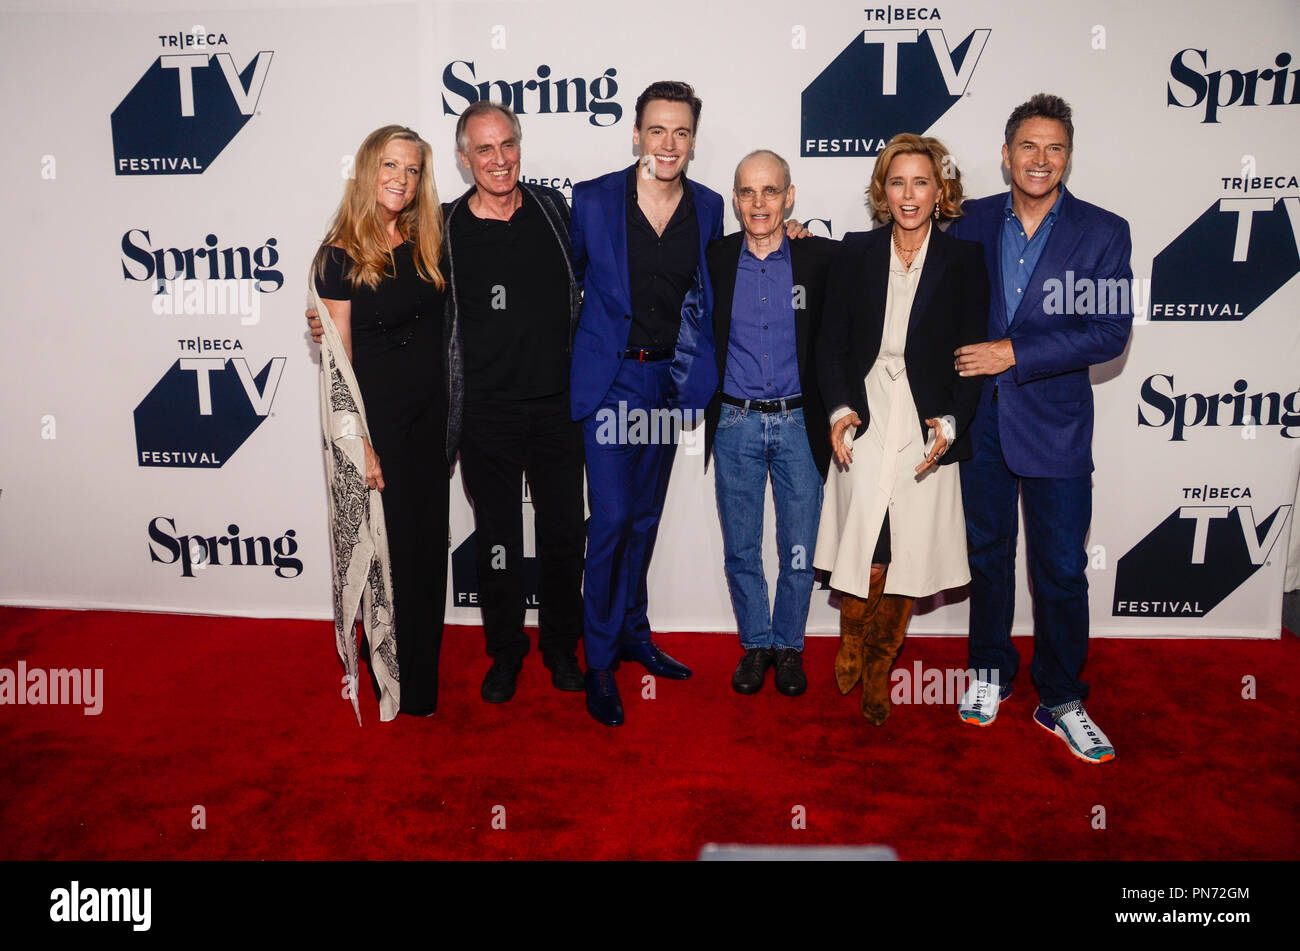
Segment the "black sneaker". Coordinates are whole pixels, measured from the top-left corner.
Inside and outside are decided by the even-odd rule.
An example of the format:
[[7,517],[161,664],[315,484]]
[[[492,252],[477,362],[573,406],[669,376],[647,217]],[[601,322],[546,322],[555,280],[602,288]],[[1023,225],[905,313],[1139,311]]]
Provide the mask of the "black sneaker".
[[798,696],[805,692],[807,685],[807,679],[802,666],[802,657],[801,652],[792,648],[783,648],[776,652],[774,681],[777,688],[781,693],[787,696]]
[[496,659],[486,674],[481,689],[481,696],[484,701],[492,703],[505,703],[514,696],[516,689],[516,681],[522,666],[521,662]]
[[769,648],[755,648],[746,650],[733,675],[732,682],[733,689],[737,692],[746,695],[755,693],[762,688],[768,668],[773,665],[773,651]]

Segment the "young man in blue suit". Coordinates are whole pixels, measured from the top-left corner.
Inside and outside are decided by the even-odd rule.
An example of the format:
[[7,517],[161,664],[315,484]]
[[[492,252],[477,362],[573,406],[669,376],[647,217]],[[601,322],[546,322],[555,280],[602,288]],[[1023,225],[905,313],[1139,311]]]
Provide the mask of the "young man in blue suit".
[[[974,681],[958,710],[964,721],[988,727],[1009,693],[1020,661],[1010,635],[1014,606],[1018,504],[1023,501],[1034,623],[1033,680],[1040,694],[1034,722],[1061,738],[1077,758],[1092,764],[1113,760],[1115,748],[1082,708],[1090,687],[1080,679],[1089,643],[1085,540],[1091,517],[1093,406],[1089,367],[1121,355],[1131,331],[1130,228],[1124,219],[1072,196],[1061,182],[1071,157],[1073,130],[1070,107],[1058,97],[1040,93],[1011,112],[1001,156],[1011,178],[1011,192],[969,202],[949,234],[982,242],[992,290],[987,343],[961,347],[954,354],[960,375],[986,377],[972,431],[974,457],[960,464],[971,573],[969,668],[998,672],[998,681]],[[1071,284],[1075,289],[1091,286],[1092,300],[1062,301],[1060,288]]]
[[[633,138],[641,157],[633,166],[574,186],[571,229],[575,274],[584,287],[584,302],[573,344],[570,393],[573,419],[583,422],[590,510],[584,582],[584,629],[587,709],[598,722],[617,727],[625,716],[613,673],[620,659],[635,660],[656,676],[685,680],[691,671],[654,645],[647,617],[647,575],[676,448],[674,439],[665,440],[658,421],[669,405],[671,384],[669,371],[677,341],[684,298],[695,282],[708,280],[703,256],[709,241],[722,235],[723,200],[719,194],[685,177],[702,103],[688,83],[657,81],[638,97]],[[651,425],[633,424],[645,413]]]

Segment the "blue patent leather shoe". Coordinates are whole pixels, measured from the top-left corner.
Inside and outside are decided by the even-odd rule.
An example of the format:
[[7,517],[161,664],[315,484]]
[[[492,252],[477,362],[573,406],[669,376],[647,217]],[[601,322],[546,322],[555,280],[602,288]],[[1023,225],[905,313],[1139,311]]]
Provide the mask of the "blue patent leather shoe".
[[621,659],[634,661],[640,663],[652,674],[669,679],[682,680],[691,677],[691,670],[662,651],[650,640],[621,645],[619,655]]
[[585,675],[586,704],[589,714],[601,724],[612,727],[622,725],[624,721],[624,712],[613,672],[609,670],[588,670]]

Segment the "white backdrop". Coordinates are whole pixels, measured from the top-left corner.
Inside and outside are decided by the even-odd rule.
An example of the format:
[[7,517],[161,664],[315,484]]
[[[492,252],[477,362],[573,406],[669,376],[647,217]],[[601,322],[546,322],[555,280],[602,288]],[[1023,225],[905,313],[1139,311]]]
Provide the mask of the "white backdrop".
[[[869,154],[810,154],[804,120],[817,117],[850,147],[901,131],[930,132],[948,143],[972,196],[1005,190],[998,153],[1008,111],[1040,89],[1063,95],[1075,108],[1076,148],[1067,184],[1076,195],[1124,215],[1132,224],[1137,320],[1127,354],[1094,372],[1096,410],[1094,519],[1088,545],[1094,634],[1277,636],[1300,457],[1300,339],[1298,129],[1300,12],[1289,0],[1253,4],[1250,14],[1212,2],[1096,3],[1052,9],[1020,0],[864,10],[859,2],[661,2],[649,10],[582,0],[527,3],[169,3],[122,0],[88,13],[84,3],[0,3],[0,95],[8,133],[0,161],[9,225],[0,238],[4,298],[0,358],[0,603],[327,618],[329,573],[314,357],[302,320],[307,265],[340,196],[352,152],[369,130],[392,121],[413,126],[434,144],[439,191],[450,199],[470,183],[453,159],[453,127],[476,82],[523,100],[524,176],[560,187],[629,164],[635,95],[653,79],[687,78],[705,101],[691,176],[727,194],[735,161],[752,148],[773,148],[792,162],[797,216],[833,237],[870,227],[861,195],[874,161]],[[651,621],[658,630],[732,630],[711,475],[683,450],[677,461],[651,574]],[[960,591],[919,609],[913,632],[965,633],[968,607]],[[1157,319],[1153,304],[1231,304],[1232,319]],[[473,529],[458,478],[453,484],[452,546],[461,546]],[[809,632],[838,629],[822,590],[814,595]],[[188,262],[195,280],[179,297],[155,294],[157,277],[183,277]],[[238,280],[233,307],[202,299],[225,278]],[[478,623],[450,586],[448,622]],[[1030,631],[1029,599],[1022,582],[1015,630]],[[209,564],[183,562],[206,546],[217,553]],[[769,577],[776,578],[769,504]]]

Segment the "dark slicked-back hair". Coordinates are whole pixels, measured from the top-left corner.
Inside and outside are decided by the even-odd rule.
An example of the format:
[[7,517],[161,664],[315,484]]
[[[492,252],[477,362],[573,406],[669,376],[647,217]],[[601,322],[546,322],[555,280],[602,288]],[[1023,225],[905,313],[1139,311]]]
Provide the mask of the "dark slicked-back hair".
[[1005,130],[1005,143],[1010,147],[1020,124],[1028,118],[1044,118],[1060,121],[1066,130],[1068,147],[1072,150],[1073,144],[1073,129],[1071,108],[1061,97],[1040,92],[1014,109],[1007,122]]
[[686,103],[690,105],[693,115],[692,133],[697,128],[702,106],[702,100],[696,96],[693,87],[688,83],[677,81],[658,81],[647,87],[636,100],[636,128],[640,130],[644,107],[651,100],[662,100]]

